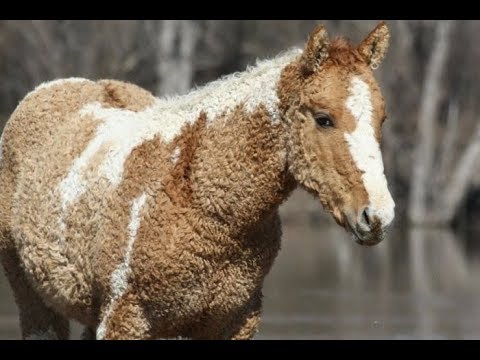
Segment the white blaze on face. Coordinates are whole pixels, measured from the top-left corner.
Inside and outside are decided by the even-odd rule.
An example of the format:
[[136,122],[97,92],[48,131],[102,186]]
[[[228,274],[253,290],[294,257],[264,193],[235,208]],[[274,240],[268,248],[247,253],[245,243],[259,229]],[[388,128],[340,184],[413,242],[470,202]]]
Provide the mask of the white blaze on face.
[[389,191],[386,178],[384,174],[384,168],[379,144],[374,135],[374,129],[372,125],[373,117],[373,108],[371,100],[371,93],[368,85],[358,77],[353,77],[351,81],[350,94],[346,101],[346,107],[352,114],[357,122],[356,129],[351,133],[346,133],[345,137],[354,161],[358,169],[363,172],[362,179],[366,190],[369,196],[371,215],[378,217],[383,226],[390,224],[394,217],[394,208],[395,204]]

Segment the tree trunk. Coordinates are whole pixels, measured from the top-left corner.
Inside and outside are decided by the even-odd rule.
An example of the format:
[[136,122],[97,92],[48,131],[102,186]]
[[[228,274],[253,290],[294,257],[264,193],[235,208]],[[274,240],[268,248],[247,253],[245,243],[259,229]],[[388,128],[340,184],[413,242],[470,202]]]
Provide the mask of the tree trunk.
[[165,20],[161,22],[158,44],[158,63],[157,68],[159,80],[158,90],[157,91],[158,95],[175,94],[184,94],[191,88],[194,71],[193,57],[198,36],[197,24],[191,20]]
[[444,134],[443,140],[440,145],[439,153],[438,160],[439,158],[438,165],[434,168],[434,172],[436,175],[434,181],[435,181],[433,193],[438,195],[443,193],[447,188],[447,181],[452,170],[452,165],[454,158],[456,144],[458,135],[459,119],[459,111],[457,101],[454,100],[449,103],[446,127]]
[[439,208],[438,219],[439,222],[450,222],[453,218],[459,206],[471,183],[472,176],[477,169],[476,164],[477,160],[480,155],[480,123],[476,128],[475,132],[460,159],[454,171],[451,179],[443,194],[443,202]]
[[409,200],[409,208],[408,215],[410,221],[417,224],[428,222],[428,200],[427,193],[430,184],[427,183],[431,175],[435,149],[435,121],[437,117],[441,98],[441,80],[446,64],[449,52],[450,44],[450,36],[452,29],[452,21],[442,21],[437,23],[434,45],[431,55],[426,67],[426,76],[423,88],[423,95],[418,122],[418,137],[416,150],[414,154],[414,165]]

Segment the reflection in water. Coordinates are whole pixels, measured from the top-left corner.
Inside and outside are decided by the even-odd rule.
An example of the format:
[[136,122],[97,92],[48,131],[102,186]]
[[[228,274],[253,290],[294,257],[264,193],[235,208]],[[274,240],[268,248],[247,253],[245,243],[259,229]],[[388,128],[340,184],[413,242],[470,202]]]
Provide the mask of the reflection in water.
[[291,338],[306,339],[398,339],[480,338],[480,265],[477,254],[466,254],[465,244],[450,231],[431,229],[410,229],[404,232],[394,228],[387,240],[372,248],[362,247],[350,241],[344,231],[340,227],[319,228],[297,225],[285,226],[283,249],[265,284],[265,303],[263,323],[257,339]]
[[[414,228],[406,231],[394,229],[385,241],[374,247],[363,247],[353,243],[343,229],[337,226],[319,227],[297,223],[284,225],[284,239],[281,253],[265,282],[264,295],[264,316],[257,339],[393,339],[480,338],[480,248],[467,247],[469,238],[455,237],[452,231]],[[16,308],[3,275],[0,279],[0,339],[19,338],[19,332]],[[80,330],[77,325],[73,330],[73,338],[78,338]]]

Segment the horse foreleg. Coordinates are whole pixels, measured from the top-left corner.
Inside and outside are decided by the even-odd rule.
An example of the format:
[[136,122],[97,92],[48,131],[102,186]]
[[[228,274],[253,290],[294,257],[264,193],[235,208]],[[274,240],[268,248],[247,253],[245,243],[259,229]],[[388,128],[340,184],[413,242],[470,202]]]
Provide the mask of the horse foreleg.
[[262,303],[261,298],[262,296],[260,292],[255,294],[251,304],[249,310],[243,318],[242,322],[236,333],[230,338],[233,340],[249,340],[253,338],[257,332],[260,321],[261,315],[261,309]]

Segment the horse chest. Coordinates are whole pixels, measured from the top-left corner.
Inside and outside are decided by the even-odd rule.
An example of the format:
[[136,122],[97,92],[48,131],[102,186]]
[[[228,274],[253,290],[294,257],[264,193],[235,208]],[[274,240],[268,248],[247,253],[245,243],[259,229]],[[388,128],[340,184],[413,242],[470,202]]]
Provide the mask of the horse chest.
[[[257,292],[276,254],[265,254],[264,249],[257,249],[237,247],[229,248],[216,246],[214,251],[207,251],[201,252],[196,246],[163,253],[164,260],[152,265],[155,269],[139,268],[135,273],[139,274],[135,282],[138,286],[138,290],[149,305],[157,321],[188,326],[192,326],[198,319],[202,319],[202,323],[223,322],[232,317],[251,301],[252,296]],[[201,243],[201,238],[194,243]]]

